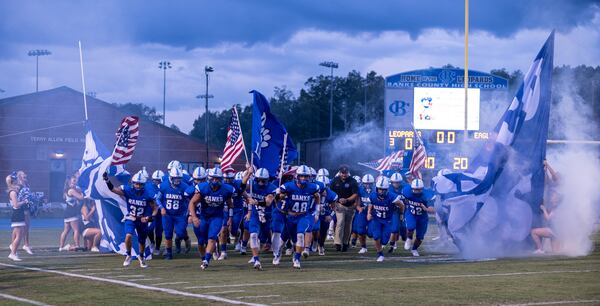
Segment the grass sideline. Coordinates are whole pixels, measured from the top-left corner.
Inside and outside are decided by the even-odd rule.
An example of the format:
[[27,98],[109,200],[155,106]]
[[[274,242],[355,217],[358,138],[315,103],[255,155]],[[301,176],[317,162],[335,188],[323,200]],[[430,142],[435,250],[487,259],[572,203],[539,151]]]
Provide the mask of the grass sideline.
[[[134,262],[128,269],[121,266],[123,257],[111,254],[59,253],[56,246],[60,230],[32,230],[33,256],[20,252],[23,262],[15,263],[7,259],[10,235],[9,231],[0,231],[0,305],[25,305],[1,295],[13,296],[52,305],[131,304],[153,303],[157,305],[190,304],[228,304],[235,302],[270,305],[287,304],[301,305],[316,304],[339,305],[372,304],[396,304],[527,304],[531,303],[600,304],[600,235],[595,235],[595,251],[588,256],[573,258],[551,256],[474,261],[457,260],[450,255],[423,252],[423,257],[414,258],[404,250],[387,257],[385,262],[376,264],[374,251],[371,245],[367,256],[359,256],[354,249],[347,253],[336,253],[329,247],[325,257],[313,256],[303,262],[303,269],[299,271],[292,270],[290,256],[284,258],[280,267],[273,267],[270,263],[272,257],[269,253],[262,256],[264,271],[254,271],[247,262],[250,256],[241,256],[232,252],[226,262],[213,262],[207,271],[200,271],[200,260],[197,252],[177,256],[172,262],[157,258],[149,262],[150,268],[142,269]],[[210,300],[210,296],[225,300],[221,302]],[[45,271],[28,270],[20,267],[41,269]],[[152,288],[161,288],[166,291],[158,291]]]

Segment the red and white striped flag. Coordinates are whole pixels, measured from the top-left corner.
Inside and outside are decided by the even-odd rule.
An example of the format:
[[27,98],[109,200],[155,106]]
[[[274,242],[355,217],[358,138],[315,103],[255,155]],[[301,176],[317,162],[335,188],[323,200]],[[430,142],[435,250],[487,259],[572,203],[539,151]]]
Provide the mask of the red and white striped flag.
[[139,132],[139,118],[135,116],[127,116],[122,120],[118,130],[116,134],[117,138],[117,141],[114,148],[112,156],[112,165],[119,165],[126,164],[132,157],[138,140]]
[[390,170],[393,162],[399,159],[403,156],[404,151],[403,150],[399,150],[399,151],[393,153],[383,158],[374,161],[358,163],[358,164],[369,168],[378,171],[382,172],[380,171]]
[[425,164],[427,157],[426,149],[422,140],[418,133],[413,128],[414,136],[414,142],[413,153],[411,161],[409,168],[409,172],[415,177],[420,179],[422,178],[420,170]]
[[223,153],[223,156],[221,160],[221,169],[226,169],[230,168],[233,163],[239,156],[243,150],[245,150],[241,128],[237,111],[234,106],[232,109],[232,114],[227,134],[227,139]]

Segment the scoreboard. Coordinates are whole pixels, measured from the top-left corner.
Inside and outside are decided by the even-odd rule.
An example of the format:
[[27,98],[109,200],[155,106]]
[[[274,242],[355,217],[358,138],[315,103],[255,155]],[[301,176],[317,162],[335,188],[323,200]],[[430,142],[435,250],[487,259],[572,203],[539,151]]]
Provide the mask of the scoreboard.
[[489,137],[492,130],[509,103],[508,88],[508,79],[478,71],[469,70],[469,81],[467,113],[467,137],[465,141],[465,106],[464,71],[460,69],[423,69],[396,74],[386,77],[385,87],[384,144],[386,155],[399,150],[405,150],[403,168],[407,169],[411,159],[414,142],[414,129],[424,141],[428,156],[424,167],[431,170],[446,168],[456,170],[469,170],[470,161]]

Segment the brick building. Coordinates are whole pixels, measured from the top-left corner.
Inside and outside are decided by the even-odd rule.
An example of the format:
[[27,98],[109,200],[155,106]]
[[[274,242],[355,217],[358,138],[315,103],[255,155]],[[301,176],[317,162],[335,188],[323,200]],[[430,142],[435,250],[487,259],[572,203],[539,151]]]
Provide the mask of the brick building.
[[[27,172],[32,190],[43,192],[48,195],[50,201],[62,201],[62,191],[66,176],[79,169],[85,144],[84,110],[82,93],[67,87],[60,87],[50,90],[18,96],[0,99],[0,174],[3,178],[15,169]],[[176,159],[182,162],[184,168],[191,173],[196,166],[207,164],[211,167],[217,164],[221,150],[209,150],[209,161],[206,161],[206,154],[204,142],[152,121],[141,119],[139,141],[133,158],[126,167],[131,174],[145,166],[150,173],[157,169],[165,170],[169,161]],[[89,121],[94,132],[107,148],[111,148],[115,142],[115,133],[122,118],[127,115],[111,104],[92,97],[87,97]]]

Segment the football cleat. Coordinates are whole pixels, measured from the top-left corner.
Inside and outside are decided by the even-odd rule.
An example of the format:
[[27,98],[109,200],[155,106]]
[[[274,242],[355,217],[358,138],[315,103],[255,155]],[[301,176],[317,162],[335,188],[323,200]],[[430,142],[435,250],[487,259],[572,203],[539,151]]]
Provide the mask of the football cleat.
[[293,268],[297,269],[301,269],[300,261],[295,259],[293,261]]
[[280,264],[281,256],[279,255],[275,255],[277,256],[274,256],[272,263],[274,265],[278,265]]
[[238,241],[238,244],[237,242],[234,248],[235,251],[240,251],[241,249],[241,245]]
[[204,270],[206,270],[207,269],[209,264],[208,262],[209,261],[203,260],[201,265],[201,269]]
[[148,266],[145,259],[140,256],[138,256],[138,260],[141,268],[147,268]]
[[362,247],[359,251],[358,254],[364,254],[368,252],[367,248]]
[[309,257],[309,253],[307,249],[306,249],[301,253],[303,257],[304,259],[305,257],[305,259]]
[[92,252],[96,252],[96,253],[101,251],[95,246],[93,247],[92,247],[90,251]]
[[412,247],[412,243],[413,245],[412,239],[408,239],[405,241],[404,248],[406,250],[410,250]]
[[412,256],[417,257],[421,256],[420,255],[418,251],[413,249],[412,251],[411,249]]
[[259,271],[262,270],[262,266],[260,262],[261,261],[255,261],[254,265],[254,269],[259,270]]
[[320,256],[324,256],[325,254],[325,248],[320,246],[318,248],[318,253]]
[[288,249],[286,249],[285,254],[287,256],[293,255],[292,254],[292,249],[290,248]]
[[378,256],[376,260],[378,262],[383,262],[384,260],[384,256]]
[[242,246],[240,248],[240,255],[246,255],[247,251],[247,248]]
[[253,256],[248,262],[250,264],[254,264],[255,262],[255,260]]
[[127,256],[126,257],[124,261],[123,264],[124,268],[125,267],[129,266],[131,263],[132,259],[130,255],[129,255]]
[[217,260],[219,260],[219,261],[227,259],[227,253],[225,252],[221,252],[221,253],[218,258]]

